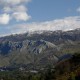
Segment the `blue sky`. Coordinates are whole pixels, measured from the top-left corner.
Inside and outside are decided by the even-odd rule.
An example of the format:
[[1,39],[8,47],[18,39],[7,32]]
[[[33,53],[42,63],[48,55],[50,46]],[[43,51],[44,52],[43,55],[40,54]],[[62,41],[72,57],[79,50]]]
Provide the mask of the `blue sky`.
[[45,30],[59,30],[57,29],[62,30],[69,30],[77,28],[80,28],[80,0],[0,0],[0,36],[6,35],[19,33],[23,33],[28,31]]
[[32,17],[32,21],[41,21],[52,20],[57,18],[61,18],[71,16],[75,16],[79,15],[76,10],[79,6],[80,8],[80,0],[32,0],[32,1],[28,6],[29,12]]

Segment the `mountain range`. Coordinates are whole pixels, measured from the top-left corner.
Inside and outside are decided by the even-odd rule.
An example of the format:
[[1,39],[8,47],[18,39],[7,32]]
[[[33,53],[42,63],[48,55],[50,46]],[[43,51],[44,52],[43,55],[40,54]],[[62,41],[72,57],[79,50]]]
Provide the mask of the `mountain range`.
[[75,53],[80,52],[80,29],[74,29],[76,30],[64,31],[59,30],[55,31],[42,31],[28,32],[23,34],[9,35],[11,36],[0,37],[0,67],[13,66],[26,66],[28,68],[39,68],[46,67],[48,65],[53,65],[53,66],[59,61],[70,57]]

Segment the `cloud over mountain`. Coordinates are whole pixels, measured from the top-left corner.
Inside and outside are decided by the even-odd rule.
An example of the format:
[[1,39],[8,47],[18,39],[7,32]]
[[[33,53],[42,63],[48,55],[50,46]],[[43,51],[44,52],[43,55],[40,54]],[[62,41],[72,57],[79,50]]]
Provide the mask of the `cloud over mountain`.
[[[44,30],[49,31],[61,30],[65,31],[72,30],[78,28],[80,28],[80,16],[77,16],[73,17],[66,17],[62,19],[58,19],[50,21],[41,22],[37,23],[37,22],[30,23],[26,24],[28,23],[20,24],[19,24],[11,26],[6,27],[6,29],[8,32],[6,35],[9,34],[15,34],[29,32],[40,31]],[[5,33],[3,34],[5,35]]]

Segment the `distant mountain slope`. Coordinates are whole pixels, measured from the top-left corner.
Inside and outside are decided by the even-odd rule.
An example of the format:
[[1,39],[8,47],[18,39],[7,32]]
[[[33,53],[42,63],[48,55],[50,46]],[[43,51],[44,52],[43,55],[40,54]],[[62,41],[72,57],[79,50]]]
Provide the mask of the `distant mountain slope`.
[[80,52],[80,29],[75,29],[77,30],[65,31],[67,32],[59,31],[53,31],[55,32],[49,31],[44,31],[38,32],[28,33],[16,35],[14,35],[3,37],[0,38],[0,67],[4,66],[21,65],[25,65],[32,68],[38,67],[36,68],[44,67],[50,64],[50,65],[54,65],[59,59],[62,56],[68,54],[73,54],[77,52]]
[[[30,40],[32,41],[28,40],[26,40],[22,42],[16,42],[8,41],[4,41],[1,43],[0,44],[0,55],[1,53],[0,58],[0,66],[4,66],[8,65],[12,64],[10,65],[19,64],[24,64],[22,65],[27,64],[32,64],[37,63],[35,64],[39,63],[42,64],[46,62],[47,65],[47,62],[45,61],[48,61],[49,56],[52,56],[53,60],[53,63],[59,59],[55,56],[55,52],[57,52],[57,46],[54,44],[50,42],[42,40],[34,41]],[[55,57],[57,58],[54,58]]]
[[29,33],[31,32],[28,33],[28,32],[24,34],[18,34],[20,35],[15,34],[17,35],[12,35],[4,37],[2,37],[0,38],[0,42],[7,40],[12,41],[16,41],[14,42],[19,41],[23,41],[27,39],[30,40],[42,40],[40,39],[47,41],[57,43],[55,44],[62,42],[63,44],[63,41],[71,40],[74,41],[80,41],[80,29],[74,29],[76,30],[66,31],[57,30],[59,31],[41,31],[37,32],[39,31],[33,32]]

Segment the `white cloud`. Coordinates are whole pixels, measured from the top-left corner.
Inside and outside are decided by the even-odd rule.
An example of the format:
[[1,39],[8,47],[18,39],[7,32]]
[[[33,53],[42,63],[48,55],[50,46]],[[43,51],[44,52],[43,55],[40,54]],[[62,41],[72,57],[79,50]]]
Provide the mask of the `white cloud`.
[[6,2],[10,5],[15,5],[20,4],[22,0],[6,0]]
[[5,6],[3,9],[4,12],[7,13],[11,12],[12,10],[9,6]]
[[78,9],[77,7],[77,12],[80,12],[80,6]]
[[[28,10],[25,4],[26,4],[32,0],[0,0],[0,6],[3,13],[4,15],[5,13],[10,15],[9,18],[12,18],[8,20],[15,19],[15,21],[26,21],[30,19],[32,17],[30,16],[29,16],[27,12]],[[7,24],[7,23],[6,22],[6,24]]]
[[8,13],[21,12],[27,12],[29,10],[23,5],[19,5],[17,6],[12,7],[8,6],[5,6],[3,9],[4,12]]
[[14,12],[12,16],[12,17],[18,21],[26,21],[30,19],[30,16],[25,12]]
[[23,5],[18,5],[20,6],[16,6],[12,9],[15,11],[20,12],[26,12],[27,10],[27,8]]
[[4,0],[2,1],[6,2],[7,5],[12,5],[10,6],[14,5],[12,6],[24,3],[27,3],[31,1],[32,0]]
[[[74,17],[66,17],[62,19],[58,19],[50,21],[41,22],[39,23],[35,22],[26,24],[27,23],[23,24],[19,24],[15,25],[12,26],[12,25],[9,27],[10,26],[6,27],[6,29],[8,33],[6,34],[5,33],[4,31],[4,35],[6,35],[9,34],[7,35],[12,34],[17,34],[26,32],[30,31],[29,32],[39,31],[43,30],[50,31],[61,30],[65,31],[72,30],[78,28],[80,28],[80,16],[76,16]],[[1,34],[0,33],[0,35],[1,35]]]
[[8,24],[10,20],[10,18],[9,14],[5,14],[7,13],[0,15],[0,24]]
[[58,19],[51,21],[47,21],[39,23],[34,23],[36,22],[29,24],[22,24],[14,25],[13,28],[10,28],[11,33],[15,33],[13,34],[19,33],[23,33],[28,31],[31,32],[44,30],[49,31],[62,30],[64,31],[71,30],[78,28],[80,28],[80,16],[75,16],[77,17],[67,17],[63,19]]
[[23,5],[17,5],[19,6],[10,7],[8,6],[4,8],[4,12],[9,13],[11,13],[11,18],[16,20],[17,21],[26,21],[30,19],[32,17],[30,16],[29,16],[27,12],[29,10]]

